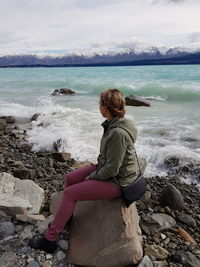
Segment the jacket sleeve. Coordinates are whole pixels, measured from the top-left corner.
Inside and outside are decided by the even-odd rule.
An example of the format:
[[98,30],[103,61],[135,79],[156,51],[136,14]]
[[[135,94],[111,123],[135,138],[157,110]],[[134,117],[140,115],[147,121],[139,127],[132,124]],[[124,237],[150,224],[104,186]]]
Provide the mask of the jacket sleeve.
[[119,170],[123,162],[127,147],[127,141],[126,137],[123,133],[119,132],[114,132],[111,137],[108,141],[107,146],[106,158],[106,162],[104,166],[101,169],[90,174],[89,179],[100,180],[106,180],[112,177],[115,177],[119,172]]

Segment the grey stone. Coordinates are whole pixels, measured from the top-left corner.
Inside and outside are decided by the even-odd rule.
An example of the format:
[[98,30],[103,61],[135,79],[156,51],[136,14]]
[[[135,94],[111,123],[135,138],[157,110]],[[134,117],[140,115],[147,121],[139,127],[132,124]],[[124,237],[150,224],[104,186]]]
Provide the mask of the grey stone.
[[68,249],[68,242],[65,240],[59,240],[58,245],[61,249],[66,250]]
[[188,226],[195,227],[197,226],[195,225],[197,225],[195,220],[189,215],[185,214],[182,214],[178,215],[178,220],[188,225]]
[[183,210],[185,207],[184,201],[181,193],[176,187],[171,184],[167,184],[163,189],[161,193],[160,200],[160,204],[163,206],[168,206],[172,209],[177,210]]
[[31,180],[22,180],[18,179],[7,173],[0,173],[0,209],[4,210],[9,215],[15,216],[17,214],[22,214],[27,212],[29,214],[38,214],[40,210],[44,200],[44,190]]
[[150,258],[146,255],[145,255],[140,262],[137,267],[153,267],[153,264]]
[[0,238],[2,239],[8,237],[6,236],[11,236],[15,234],[15,225],[13,223],[9,222],[1,222],[0,225]]
[[4,253],[0,258],[0,267],[11,267],[15,266],[16,258],[16,253],[12,251],[8,251]]
[[66,258],[66,254],[64,252],[63,254],[63,250],[62,252],[61,250],[57,252],[55,256],[58,261],[59,262],[65,259]]
[[48,229],[49,222],[50,224],[53,220],[53,216],[52,215],[48,217],[44,220],[46,221],[40,222],[38,222],[38,230],[40,234],[43,234],[46,230],[47,229]]
[[151,214],[143,215],[142,216],[140,223],[141,226],[144,232],[149,235],[154,234],[161,231],[162,230],[174,227],[176,226],[176,221],[170,216],[166,214],[160,213],[155,213]]
[[179,250],[178,252],[177,250],[173,256],[175,260],[179,263],[180,263],[185,267],[200,267],[200,259],[198,259],[195,255],[188,251],[183,251]]
[[26,267],[40,267],[39,263],[33,260],[34,261],[30,261]]

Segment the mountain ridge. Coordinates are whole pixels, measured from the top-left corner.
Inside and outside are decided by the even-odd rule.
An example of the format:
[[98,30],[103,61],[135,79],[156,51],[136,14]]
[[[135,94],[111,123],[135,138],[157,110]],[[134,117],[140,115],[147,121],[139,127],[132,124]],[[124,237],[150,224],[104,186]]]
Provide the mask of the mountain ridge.
[[185,64],[200,64],[200,50],[193,51],[181,50],[177,48],[171,48],[165,51],[166,52],[161,51],[156,47],[152,47],[150,50],[146,51],[137,52],[133,49],[128,51],[123,52],[109,53],[94,53],[93,55],[81,54],[77,55],[75,54],[71,54],[58,56],[44,55],[45,56],[37,55],[23,55],[12,55],[0,56],[0,68],[11,67],[53,67],[88,66],[114,66],[147,65],[162,65]]

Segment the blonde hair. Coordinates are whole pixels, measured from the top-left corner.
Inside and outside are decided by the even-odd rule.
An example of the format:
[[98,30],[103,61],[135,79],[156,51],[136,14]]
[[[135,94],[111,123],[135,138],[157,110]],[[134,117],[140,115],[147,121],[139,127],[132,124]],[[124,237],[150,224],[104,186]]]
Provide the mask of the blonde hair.
[[107,107],[110,113],[113,117],[120,117],[120,118],[124,117],[124,116],[126,112],[125,105],[125,100],[123,96],[122,92],[117,89],[109,89],[105,91],[103,91],[100,95],[100,104]]

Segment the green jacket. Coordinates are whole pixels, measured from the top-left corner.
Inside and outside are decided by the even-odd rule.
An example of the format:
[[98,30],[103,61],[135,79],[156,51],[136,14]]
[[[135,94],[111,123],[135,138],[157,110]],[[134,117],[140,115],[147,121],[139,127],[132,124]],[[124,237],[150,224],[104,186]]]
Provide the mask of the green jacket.
[[101,141],[100,148],[100,153],[98,157],[98,164],[96,172],[91,173],[89,179],[99,180],[103,180],[108,182],[118,187],[121,186],[126,186],[133,182],[138,177],[140,173],[137,160],[135,153],[135,149],[134,144],[137,135],[137,131],[132,121],[124,118],[115,117],[113,120],[109,121],[105,120],[102,124],[104,131]]

